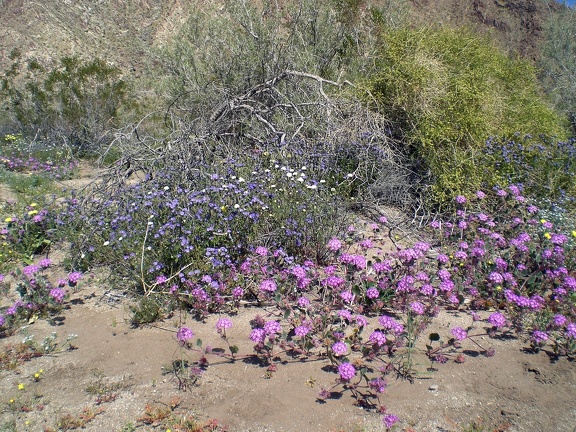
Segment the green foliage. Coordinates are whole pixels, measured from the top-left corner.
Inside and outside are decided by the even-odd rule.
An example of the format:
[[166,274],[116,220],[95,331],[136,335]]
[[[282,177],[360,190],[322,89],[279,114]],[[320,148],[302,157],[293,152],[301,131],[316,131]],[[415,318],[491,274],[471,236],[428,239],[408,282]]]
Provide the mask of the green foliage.
[[546,91],[551,97],[556,107],[569,116],[573,129],[573,134],[576,134],[576,10],[572,8],[564,8],[557,13],[552,15],[543,27],[546,35],[546,41],[542,48],[539,62],[540,78]]
[[52,210],[49,205],[39,205],[36,203],[32,203],[23,208],[15,205],[6,204],[0,208],[0,215],[2,218],[2,229],[0,233],[0,269],[14,261],[22,261],[30,264],[33,260],[35,254],[39,254],[47,251],[51,244],[52,232],[55,227],[54,221],[50,214]]
[[141,297],[139,301],[138,305],[129,307],[131,312],[132,312],[132,316],[130,320],[131,324],[135,327],[145,324],[152,323],[160,319],[161,315],[161,308],[159,304],[158,300],[151,297]]
[[383,32],[378,71],[364,82],[365,88],[378,109],[390,116],[397,126],[397,133],[407,146],[406,151],[412,155],[414,164],[422,174],[428,171],[431,178],[430,200],[435,205],[444,205],[455,195],[476,190],[484,183],[491,185],[503,180],[492,167],[481,165],[485,139],[491,136],[511,137],[518,130],[535,135],[558,136],[563,137],[566,133],[560,117],[544,103],[539,94],[535,72],[532,66],[526,62],[505,56],[485,40],[467,31],[442,28],[438,29],[407,29]]
[[4,107],[10,116],[7,126],[13,125],[27,136],[49,141],[57,141],[70,147],[74,153],[83,155],[91,154],[104,144],[110,141],[110,129],[118,126],[117,121],[123,106],[128,106],[130,90],[127,81],[121,78],[119,69],[100,59],[83,60],[79,57],[63,57],[57,63],[45,66],[32,57],[24,63],[16,52],[13,66],[0,77],[0,93]]

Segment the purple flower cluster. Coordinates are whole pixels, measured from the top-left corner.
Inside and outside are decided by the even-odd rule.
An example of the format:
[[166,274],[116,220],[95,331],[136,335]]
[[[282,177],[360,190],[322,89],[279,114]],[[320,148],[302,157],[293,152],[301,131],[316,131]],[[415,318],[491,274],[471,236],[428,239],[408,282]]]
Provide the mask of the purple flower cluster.
[[356,374],[356,370],[354,366],[352,364],[348,363],[341,363],[338,368],[338,372],[342,381],[349,381],[354,378]]
[[460,341],[466,339],[468,336],[467,332],[463,329],[460,327],[456,327],[451,330],[452,335],[454,336],[456,340]]
[[182,344],[186,344],[188,341],[194,337],[194,334],[190,328],[183,326],[178,329],[176,336],[177,340]]
[[331,349],[335,356],[341,356],[346,355],[349,349],[348,345],[344,342],[338,341],[332,345]]

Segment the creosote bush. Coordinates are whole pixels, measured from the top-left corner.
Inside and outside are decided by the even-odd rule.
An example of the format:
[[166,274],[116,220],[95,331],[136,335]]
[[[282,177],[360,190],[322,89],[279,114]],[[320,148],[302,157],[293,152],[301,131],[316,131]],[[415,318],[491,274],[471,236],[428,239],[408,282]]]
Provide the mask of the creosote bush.
[[11,53],[12,67],[0,76],[0,95],[3,109],[8,113],[8,118],[1,119],[4,128],[16,129],[31,141],[40,141],[50,148],[56,142],[60,149],[65,148],[74,155],[91,156],[99,155],[103,147],[112,141],[112,130],[119,125],[118,121],[121,111],[127,112],[134,106],[129,97],[130,91],[128,82],[121,77],[119,69],[98,58],[85,60],[79,57],[64,57],[51,64],[44,64],[33,58],[23,60],[20,53],[16,51]]
[[[507,57],[483,39],[466,30],[455,30],[447,28],[432,29],[428,28],[382,32],[377,71],[364,82],[364,87],[370,94],[368,101],[373,103],[375,108],[386,114],[397,127],[394,132],[399,133],[417,171],[424,175],[424,184],[432,185],[429,191],[430,204],[441,207],[449,205],[452,196],[461,193],[471,193],[484,185],[506,184],[508,180],[490,163],[485,163],[483,156],[485,140],[492,136],[512,139],[517,132],[528,133],[536,137],[542,134],[551,140],[566,138],[567,131],[561,117],[544,102],[539,92],[535,70],[528,62]],[[544,178],[549,174],[544,171],[536,174]],[[550,141],[543,141],[542,146],[547,147]]]

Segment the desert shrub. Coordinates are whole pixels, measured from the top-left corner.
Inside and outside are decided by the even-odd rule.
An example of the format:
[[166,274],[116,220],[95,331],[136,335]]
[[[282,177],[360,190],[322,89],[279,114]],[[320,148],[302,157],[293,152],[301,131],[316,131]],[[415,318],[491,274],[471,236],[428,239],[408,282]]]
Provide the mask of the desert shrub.
[[518,131],[539,135],[564,137],[566,133],[561,118],[540,97],[534,68],[524,61],[507,57],[483,39],[467,31],[441,28],[437,29],[405,29],[383,33],[377,72],[366,80],[364,84],[370,95],[370,100],[398,126],[396,132],[406,144],[406,151],[413,157],[413,164],[421,173],[429,175],[428,181],[431,185],[429,198],[432,204],[442,206],[450,202],[449,198],[457,194],[476,190],[484,183],[504,182],[492,165],[482,165],[485,140],[490,136],[511,137]]
[[392,1],[378,8],[368,6],[364,0],[333,0],[321,3],[305,0],[292,0],[284,2],[264,1],[259,3],[244,1],[225,2],[222,8],[216,5],[204,5],[190,9],[190,17],[178,35],[164,52],[170,94],[174,99],[174,105],[187,108],[187,116],[200,117],[208,103],[212,111],[214,102],[227,100],[229,95],[238,94],[276,77],[286,70],[296,70],[335,80],[351,71],[362,73],[366,63],[365,55],[372,48],[373,21],[383,27],[395,26],[402,22],[406,8],[405,1]]
[[572,124],[573,134],[576,133],[576,10],[566,7],[551,16],[545,24],[544,29],[546,40],[541,50],[541,56],[539,60],[539,75],[545,90],[551,97],[556,107],[568,116]]
[[129,83],[120,76],[120,70],[101,59],[83,59],[79,57],[64,57],[53,63],[46,65],[33,58],[23,61],[17,52],[11,56],[14,63],[10,69],[4,72],[0,78],[0,92],[5,110],[9,113],[9,119],[4,119],[5,127],[17,128],[27,138],[53,145],[64,146],[77,155],[90,155],[97,154],[102,146],[111,141],[111,130],[118,125],[119,114],[123,107],[129,107]]

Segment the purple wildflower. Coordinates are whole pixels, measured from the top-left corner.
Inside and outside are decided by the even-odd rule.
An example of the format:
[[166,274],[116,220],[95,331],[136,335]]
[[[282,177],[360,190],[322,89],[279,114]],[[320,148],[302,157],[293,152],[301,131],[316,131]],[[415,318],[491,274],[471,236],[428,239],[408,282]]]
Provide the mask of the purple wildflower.
[[310,307],[310,301],[305,297],[300,297],[298,300],[298,306],[302,308],[307,308],[309,305]]
[[377,393],[384,393],[386,390],[387,385],[387,381],[381,378],[374,378],[376,379],[372,379],[369,383],[370,388],[376,392]]
[[519,187],[515,185],[510,185],[508,188],[510,192],[514,195],[518,196],[521,192]]
[[331,251],[335,252],[341,249],[342,245],[341,241],[340,240],[336,238],[332,238],[329,242],[328,241],[327,248]]
[[493,283],[496,284],[500,284],[504,281],[503,277],[500,273],[496,272],[491,272],[488,277],[488,280]]
[[266,335],[264,329],[260,328],[257,328],[253,329],[249,337],[250,340],[255,343],[263,343],[265,339]]
[[352,317],[351,313],[347,310],[342,309],[344,310],[338,310],[338,316],[348,321],[351,321]]
[[178,341],[182,344],[186,344],[188,340],[193,338],[194,334],[190,328],[186,327],[181,327],[177,332],[176,337]]
[[386,339],[385,334],[380,331],[373,331],[369,337],[369,340],[371,343],[380,347],[386,343]]
[[424,284],[420,289],[420,293],[424,294],[425,295],[433,295],[434,293],[434,288],[433,286],[429,284]]
[[266,335],[271,335],[282,332],[281,331],[281,327],[279,322],[275,321],[269,321],[264,324],[264,331]]
[[421,303],[417,301],[413,302],[410,305],[411,310],[418,315],[423,315],[425,311],[424,305]]
[[36,265],[28,265],[22,269],[23,274],[27,276],[27,277],[31,277],[32,276],[40,270],[40,268]]
[[541,344],[545,343],[548,339],[548,334],[545,332],[537,330],[535,330],[532,334],[531,340],[536,344]]
[[368,325],[368,322],[366,318],[362,315],[356,315],[355,318],[355,320],[357,324],[359,327],[363,327]]
[[449,258],[447,255],[443,254],[438,254],[436,258],[439,263],[442,264],[446,264],[449,262]]
[[448,280],[451,278],[451,273],[446,269],[440,269],[437,273],[439,279],[443,281]]
[[161,285],[159,284],[164,284],[168,279],[165,275],[160,275],[156,277],[156,284]]
[[339,341],[339,342],[334,343],[331,348],[335,356],[341,356],[345,355],[348,351],[349,348],[347,344],[343,342]]
[[359,245],[364,249],[369,249],[373,247],[375,247],[374,246],[373,242],[369,239],[366,239],[359,243]]
[[299,337],[305,337],[310,331],[311,330],[310,327],[303,325],[296,327],[294,330],[295,335]]
[[227,318],[222,318],[217,321],[216,326],[218,333],[220,333],[232,327],[233,324],[231,320]]
[[457,195],[455,199],[456,203],[461,204],[465,204],[467,200],[466,201],[466,197],[462,195]]
[[356,374],[356,370],[352,364],[348,363],[343,363],[339,365],[338,370],[341,380],[346,381],[350,381]]
[[366,296],[371,299],[375,299],[378,298],[380,293],[379,293],[378,289],[374,288],[368,288],[366,292]]
[[271,279],[267,279],[267,280],[262,281],[260,285],[260,290],[262,291],[269,292],[271,293],[276,291],[277,287],[276,283],[272,280]]
[[71,286],[75,286],[82,277],[82,273],[78,272],[73,272],[68,275],[68,282]]
[[466,331],[460,327],[456,327],[451,330],[452,335],[458,340],[463,340],[467,338],[467,336],[468,336]]
[[394,424],[398,422],[399,420],[400,419],[396,416],[392,414],[387,414],[383,416],[383,423],[385,427],[389,430],[394,426]]
[[451,292],[455,287],[455,285],[453,281],[449,279],[441,281],[441,282],[438,287],[441,291],[446,292]]
[[323,281],[323,285],[324,284],[332,288],[337,288],[341,287],[345,284],[345,280],[337,276],[331,275]]
[[403,325],[394,320],[392,317],[386,315],[382,315],[378,320],[380,324],[381,325],[386,329],[391,330],[395,333],[398,334],[402,333],[404,329]]
[[555,314],[553,318],[553,324],[557,327],[561,327],[565,325],[567,321],[567,318],[563,315],[559,314]]
[[372,265],[373,269],[377,273],[387,272],[392,270],[392,266],[390,260],[386,260],[382,262],[377,262]]
[[565,334],[566,338],[575,339],[576,339],[576,323],[570,323],[566,326],[566,330]]
[[45,258],[41,260],[40,259],[39,263],[38,263],[41,268],[46,269],[52,265],[52,261],[48,258]]
[[488,318],[488,322],[494,326],[494,327],[499,328],[504,327],[506,324],[506,318],[500,313],[496,312],[491,314]]
[[267,256],[269,251],[268,250],[268,249],[262,246],[260,246],[255,249],[255,254],[263,257]]
[[55,302],[59,303],[63,303],[62,302],[65,296],[65,291],[60,288],[54,288],[50,290],[49,295],[53,298]]

